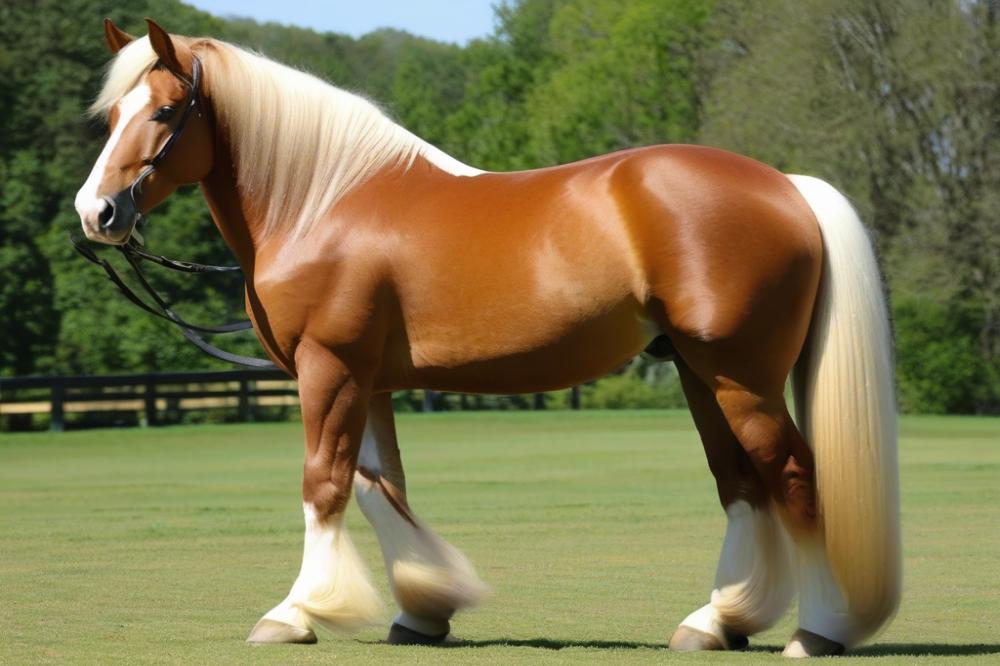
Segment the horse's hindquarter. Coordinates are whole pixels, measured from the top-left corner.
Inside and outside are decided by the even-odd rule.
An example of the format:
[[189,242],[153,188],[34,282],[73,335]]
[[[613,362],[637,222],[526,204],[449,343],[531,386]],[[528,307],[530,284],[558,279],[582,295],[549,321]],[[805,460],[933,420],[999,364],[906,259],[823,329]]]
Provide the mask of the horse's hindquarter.
[[797,357],[807,334],[822,264],[822,239],[814,214],[785,175],[761,163],[725,151],[694,146],[666,146],[645,154],[622,172],[623,183],[631,183],[638,196],[625,198],[629,207],[628,217],[642,258],[642,269],[648,280],[651,298],[650,311],[668,334],[681,354],[726,355],[716,360],[730,368],[739,377],[744,359],[756,367],[773,367],[778,374],[786,372]]

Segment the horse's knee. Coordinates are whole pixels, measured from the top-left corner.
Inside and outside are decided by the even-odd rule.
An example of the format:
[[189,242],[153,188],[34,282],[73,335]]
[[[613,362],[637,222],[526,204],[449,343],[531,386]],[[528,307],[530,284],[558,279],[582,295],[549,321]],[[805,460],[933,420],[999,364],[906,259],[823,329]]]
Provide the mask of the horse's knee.
[[342,514],[345,510],[350,499],[353,479],[349,476],[346,480],[339,479],[337,474],[331,472],[331,468],[329,464],[307,460],[304,470],[302,494],[304,502],[313,506],[317,515],[323,518]]

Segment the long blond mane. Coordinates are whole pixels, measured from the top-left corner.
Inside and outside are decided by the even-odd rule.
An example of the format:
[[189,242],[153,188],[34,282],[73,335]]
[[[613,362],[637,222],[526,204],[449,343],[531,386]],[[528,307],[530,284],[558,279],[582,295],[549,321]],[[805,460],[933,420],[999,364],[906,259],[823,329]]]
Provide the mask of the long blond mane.
[[[380,170],[393,165],[408,166],[419,153],[436,150],[387,118],[376,106],[364,98],[335,87],[315,77],[218,40],[172,37],[190,47],[203,64],[203,84],[209,92],[219,127],[225,130],[232,148],[238,187],[245,203],[264,213],[264,235],[292,225],[292,236],[304,235],[342,196]],[[109,68],[102,91],[90,110],[94,115],[104,115],[148,73],[158,60],[146,36],[121,49]]]

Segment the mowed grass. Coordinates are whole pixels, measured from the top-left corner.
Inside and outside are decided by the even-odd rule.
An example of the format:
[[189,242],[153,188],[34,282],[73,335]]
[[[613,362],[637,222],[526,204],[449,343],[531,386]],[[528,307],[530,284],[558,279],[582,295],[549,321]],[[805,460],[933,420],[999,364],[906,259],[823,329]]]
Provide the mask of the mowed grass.
[[[794,627],[793,612],[776,628],[753,639],[751,653],[671,654],[664,646],[677,622],[707,600],[725,524],[696,434],[687,412],[404,414],[398,421],[412,507],[444,536],[466,552],[494,591],[485,607],[456,617],[452,630],[468,643],[452,648],[402,648],[382,644],[385,626],[347,637],[322,632],[319,645],[250,647],[243,640],[260,615],[283,598],[298,569],[302,538],[300,497],[301,426],[297,424],[230,425],[0,436],[0,663],[170,663],[179,664],[414,663],[418,664],[627,662],[632,663],[779,663],[778,651]],[[894,623],[874,644],[838,664],[864,659],[904,664],[946,658],[974,664],[1000,660],[1000,418],[903,418],[901,444],[906,579],[904,604]],[[373,533],[353,506],[347,522],[390,607],[391,601]]]

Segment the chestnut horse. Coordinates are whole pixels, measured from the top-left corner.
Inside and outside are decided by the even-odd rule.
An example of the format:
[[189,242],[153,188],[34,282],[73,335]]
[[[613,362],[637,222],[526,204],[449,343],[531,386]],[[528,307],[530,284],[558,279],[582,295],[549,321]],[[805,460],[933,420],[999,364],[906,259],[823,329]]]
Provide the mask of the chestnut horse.
[[[894,391],[890,333],[877,263],[864,228],[846,198],[820,179],[782,174],[758,162],[720,150],[686,145],[637,148],[551,168],[511,173],[482,172],[448,156],[390,121],[371,102],[219,40],[170,35],[151,21],[148,36],[136,40],[106,21],[105,38],[115,57],[93,111],[107,116],[111,136],[75,202],[90,240],[119,245],[129,240],[137,215],[151,209],[181,184],[200,183],[215,223],[246,275],[246,308],[268,356],[298,381],[305,434],[303,493],[305,541],[301,570],[287,597],[261,618],[247,639],[252,642],[315,642],[315,627],[352,628],[378,620],[381,605],[343,525],[351,490],[376,531],[400,613],[389,631],[390,643],[436,643],[447,639],[453,612],[480,602],[485,590],[467,559],[418,518],[407,501],[390,400],[391,391],[414,388],[462,392],[516,393],[549,391],[592,380],[628,361],[650,344],[675,362],[728,520],[715,582],[706,604],[683,619],[669,642],[675,650],[739,649],[782,616],[798,588],[800,621],[784,652],[790,656],[837,654],[872,636],[896,611],[901,583]],[[789,415],[783,387],[793,373],[796,419]]]

